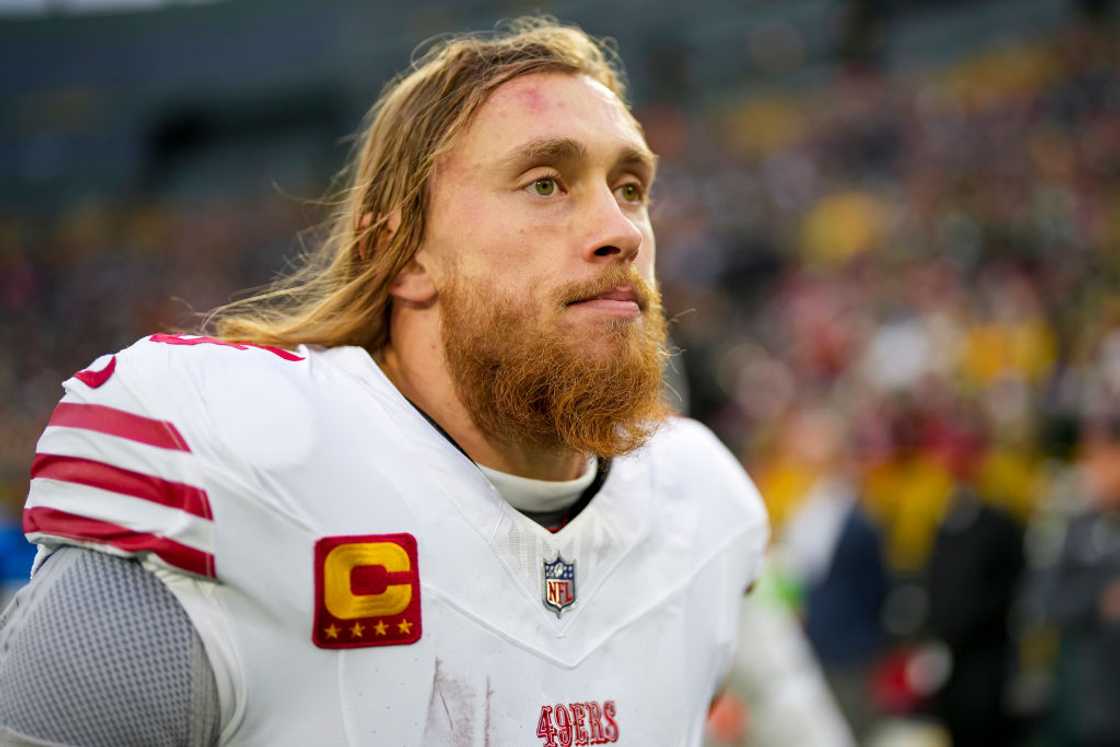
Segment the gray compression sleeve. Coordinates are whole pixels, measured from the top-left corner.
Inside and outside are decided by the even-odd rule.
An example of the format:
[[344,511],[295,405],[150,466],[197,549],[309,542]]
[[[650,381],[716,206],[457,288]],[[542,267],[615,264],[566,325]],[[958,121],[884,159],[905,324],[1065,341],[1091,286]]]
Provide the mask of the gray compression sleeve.
[[45,562],[28,585],[20,590],[0,618],[0,744],[117,747],[127,745],[197,747],[216,743],[220,728],[219,703],[213,673],[198,635],[181,605],[164,584],[137,562],[79,548],[60,548]]

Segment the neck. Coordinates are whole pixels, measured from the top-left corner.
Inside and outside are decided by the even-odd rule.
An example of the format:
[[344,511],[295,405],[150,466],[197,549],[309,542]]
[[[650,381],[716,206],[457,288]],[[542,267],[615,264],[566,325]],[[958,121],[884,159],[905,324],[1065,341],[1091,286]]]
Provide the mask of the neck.
[[539,480],[560,481],[576,479],[585,471],[588,455],[560,447],[553,448],[507,443],[489,436],[478,428],[458,396],[440,347],[435,344],[418,342],[411,345],[407,343],[386,345],[374,356],[382,370],[401,393],[440,425],[476,463],[506,473]]

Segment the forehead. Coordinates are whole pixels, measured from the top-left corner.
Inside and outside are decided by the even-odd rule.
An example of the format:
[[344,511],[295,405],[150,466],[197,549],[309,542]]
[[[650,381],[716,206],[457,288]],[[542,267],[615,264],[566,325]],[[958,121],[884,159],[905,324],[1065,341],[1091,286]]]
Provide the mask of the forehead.
[[619,98],[607,87],[586,75],[552,72],[525,75],[502,84],[477,111],[472,121],[448,155],[448,160],[463,166],[479,166],[492,162],[525,143],[548,138],[569,138],[584,144],[590,152],[608,154],[624,148],[646,151],[648,147],[636,121]]

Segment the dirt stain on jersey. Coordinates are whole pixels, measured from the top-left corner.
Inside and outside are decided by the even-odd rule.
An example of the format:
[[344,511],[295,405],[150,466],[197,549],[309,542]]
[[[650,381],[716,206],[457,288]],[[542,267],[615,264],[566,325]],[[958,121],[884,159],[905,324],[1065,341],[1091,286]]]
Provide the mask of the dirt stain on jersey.
[[489,677],[485,679],[485,689],[473,685],[467,676],[461,676],[447,672],[441,660],[437,658],[435,662],[424,736],[424,744],[444,744],[456,747],[470,747],[474,745],[491,745],[491,733],[490,712],[492,694]]

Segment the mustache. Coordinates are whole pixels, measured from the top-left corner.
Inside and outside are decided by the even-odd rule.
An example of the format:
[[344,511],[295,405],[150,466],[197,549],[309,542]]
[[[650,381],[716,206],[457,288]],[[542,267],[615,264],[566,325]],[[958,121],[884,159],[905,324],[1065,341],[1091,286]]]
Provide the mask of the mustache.
[[588,300],[621,287],[628,286],[632,289],[641,312],[660,306],[660,295],[658,290],[632,268],[614,266],[595,279],[584,281],[574,281],[563,286],[556,293],[562,307]]

